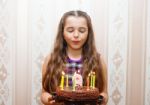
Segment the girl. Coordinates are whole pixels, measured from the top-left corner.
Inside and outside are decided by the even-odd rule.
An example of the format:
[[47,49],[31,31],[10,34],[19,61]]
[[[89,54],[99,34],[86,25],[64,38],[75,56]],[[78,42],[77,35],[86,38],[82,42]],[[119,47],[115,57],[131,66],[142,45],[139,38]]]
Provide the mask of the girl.
[[[86,79],[88,75],[91,71],[94,71],[96,75],[96,86],[99,90],[100,91],[100,95],[103,96],[103,101],[102,105],[106,105],[108,99],[107,88],[107,71],[106,66],[100,54],[97,52],[94,39],[94,34],[92,26],[91,20],[88,14],[82,11],[70,11],[65,13],[61,19],[59,24],[58,31],[56,39],[52,53],[47,57],[44,63],[42,73],[42,91],[41,100],[44,105],[56,105],[57,103],[53,100],[51,92],[55,92],[56,88],[60,83],[60,80],[62,71],[66,71],[67,70],[68,75],[73,76],[71,75],[79,69],[83,79],[83,85],[86,85]],[[68,85],[71,85],[71,81],[70,84]]]

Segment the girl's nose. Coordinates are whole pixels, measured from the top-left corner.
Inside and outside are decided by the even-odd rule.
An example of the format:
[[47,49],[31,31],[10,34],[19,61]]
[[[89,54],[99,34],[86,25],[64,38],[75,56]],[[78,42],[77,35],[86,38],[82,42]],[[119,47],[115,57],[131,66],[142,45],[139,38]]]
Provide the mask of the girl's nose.
[[77,38],[79,37],[79,35],[78,31],[75,31],[74,33],[74,37]]

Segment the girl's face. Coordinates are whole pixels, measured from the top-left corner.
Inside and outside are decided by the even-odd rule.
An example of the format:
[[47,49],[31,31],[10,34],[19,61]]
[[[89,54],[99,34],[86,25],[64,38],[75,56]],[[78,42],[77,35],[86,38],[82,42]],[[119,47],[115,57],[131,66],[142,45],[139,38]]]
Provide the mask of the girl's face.
[[74,50],[81,50],[83,45],[87,39],[88,33],[88,28],[86,19],[83,17],[70,16],[68,17],[67,18],[65,22],[64,31],[64,35],[63,33],[65,41],[67,42],[68,48],[70,48]]

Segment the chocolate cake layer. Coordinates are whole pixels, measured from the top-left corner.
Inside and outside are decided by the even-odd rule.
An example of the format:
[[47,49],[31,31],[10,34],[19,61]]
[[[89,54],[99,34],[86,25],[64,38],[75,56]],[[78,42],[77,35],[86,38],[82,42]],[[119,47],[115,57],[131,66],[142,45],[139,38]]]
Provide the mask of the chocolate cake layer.
[[97,99],[99,96],[99,90],[96,88],[88,88],[85,86],[81,87],[77,87],[73,92],[73,89],[69,87],[68,88],[66,87],[62,90],[58,87],[56,90],[56,92],[57,96],[61,97],[66,100],[68,99],[68,100],[72,99],[73,100],[79,100],[77,101],[88,100]]

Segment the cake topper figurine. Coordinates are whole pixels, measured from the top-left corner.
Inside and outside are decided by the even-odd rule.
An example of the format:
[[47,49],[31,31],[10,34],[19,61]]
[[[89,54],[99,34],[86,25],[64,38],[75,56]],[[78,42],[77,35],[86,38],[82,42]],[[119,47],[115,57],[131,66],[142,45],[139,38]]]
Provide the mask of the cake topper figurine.
[[76,74],[76,71],[73,76],[73,91],[75,87],[78,86],[83,86],[83,79],[81,75],[80,73],[79,75],[79,70]]

